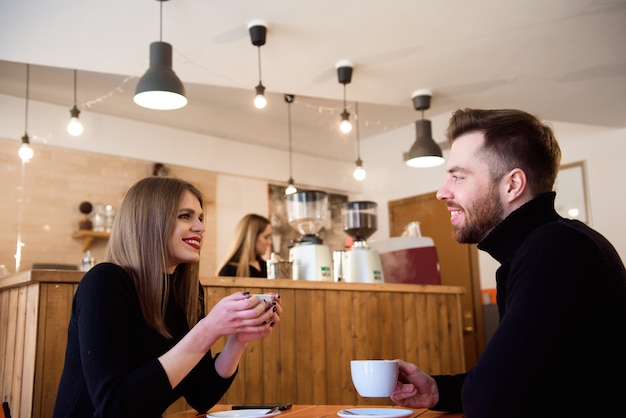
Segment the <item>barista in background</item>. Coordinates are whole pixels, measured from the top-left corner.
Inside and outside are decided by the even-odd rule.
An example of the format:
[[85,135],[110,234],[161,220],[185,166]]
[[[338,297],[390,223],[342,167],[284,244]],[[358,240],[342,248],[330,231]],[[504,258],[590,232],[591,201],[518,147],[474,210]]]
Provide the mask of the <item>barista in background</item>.
[[217,276],[224,276],[249,277],[267,278],[267,268],[265,258],[270,254],[272,247],[272,228],[269,220],[261,215],[253,214],[248,214],[242,218],[236,228],[235,237],[227,256],[218,271]]

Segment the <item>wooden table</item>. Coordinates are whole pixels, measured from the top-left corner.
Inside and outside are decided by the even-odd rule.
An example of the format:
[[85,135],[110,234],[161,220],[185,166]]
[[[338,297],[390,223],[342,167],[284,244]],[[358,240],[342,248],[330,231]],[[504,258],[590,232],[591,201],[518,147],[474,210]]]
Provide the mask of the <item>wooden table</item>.
[[[293,405],[291,409],[282,412],[277,418],[320,418],[324,417],[333,418],[338,418],[337,412],[343,409],[350,408],[369,408],[373,407],[390,408],[400,408],[400,407],[363,405]],[[458,413],[449,413],[438,411],[434,411],[426,409],[413,409],[414,413],[408,418],[433,418],[437,417],[456,418],[462,418],[464,414]],[[193,410],[166,415],[163,418],[196,418],[205,417],[205,414],[198,414]],[[231,405],[216,405],[209,411],[217,412],[231,409]],[[411,409],[409,408],[402,408],[403,409]]]

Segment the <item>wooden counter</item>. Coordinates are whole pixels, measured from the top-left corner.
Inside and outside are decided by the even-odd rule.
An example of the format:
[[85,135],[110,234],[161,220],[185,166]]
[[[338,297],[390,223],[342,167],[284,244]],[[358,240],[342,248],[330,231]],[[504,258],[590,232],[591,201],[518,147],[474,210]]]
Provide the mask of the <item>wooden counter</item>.
[[[207,296],[207,307],[234,291],[245,290],[255,293],[280,292],[283,311],[280,324],[269,338],[250,344],[240,364],[239,374],[232,387],[220,402],[230,404],[264,403],[281,401],[297,404],[380,404],[382,399],[361,399],[351,384],[349,363],[350,359],[381,358],[400,358],[416,363],[430,373],[456,373],[464,371],[460,303],[463,288],[435,285],[342,283],[219,277],[201,279]],[[57,270],[31,270],[0,279],[0,354],[1,398],[10,402],[13,415],[23,417],[50,417],[64,360],[68,319],[70,315],[72,298],[83,273]],[[184,402],[177,402],[168,412],[186,409]],[[214,352],[220,351],[223,341],[214,346]]]

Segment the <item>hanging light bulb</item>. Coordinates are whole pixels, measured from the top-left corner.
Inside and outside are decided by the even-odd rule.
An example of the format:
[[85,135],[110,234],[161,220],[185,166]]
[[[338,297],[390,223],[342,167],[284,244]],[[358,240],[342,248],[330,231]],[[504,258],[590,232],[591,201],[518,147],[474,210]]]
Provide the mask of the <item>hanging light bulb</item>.
[[347,133],[351,132],[352,128],[352,125],[349,119],[350,113],[344,108],[343,112],[341,114],[341,118],[340,129],[343,133]]
[[27,134],[25,134],[22,138],[22,144],[18,151],[18,155],[23,162],[29,162],[32,158],[34,156],[34,152],[32,148],[30,147],[29,138]]
[[70,121],[67,126],[67,130],[70,135],[74,136],[78,136],[82,134],[83,130],[83,126],[79,119],[80,112],[77,107],[76,103],[77,79],[77,71],[75,68],[74,73],[74,105],[70,111],[71,117]]
[[262,83],[261,70],[261,46],[266,43],[267,25],[261,21],[254,21],[249,24],[248,28],[252,44],[257,47],[258,55],[258,68],[259,82],[255,89],[256,95],[254,99],[255,108],[262,109],[266,107],[267,101],[264,95],[265,88]]
[[71,117],[70,121],[67,126],[67,130],[70,135],[75,136],[80,136],[83,132],[84,129],[82,124],[79,119],[79,114],[80,112],[75,104],[74,106],[70,111]]
[[286,187],[285,193],[286,195],[290,195],[295,193],[297,192],[297,188],[295,187],[293,178],[290,177],[287,188]]
[[22,145],[18,151],[18,155],[24,163],[30,161],[34,155],[34,151],[30,146],[29,138],[27,132],[28,113],[29,95],[29,75],[30,71],[29,64],[26,64],[26,84],[25,107],[25,132],[22,138]]
[[138,105],[146,108],[158,110],[170,110],[182,108],[188,103],[185,93],[184,85],[172,69],[172,46],[168,43],[161,41],[162,37],[162,5],[164,0],[158,0],[160,3],[160,40],[150,44],[150,65],[148,69],[138,82],[133,100]]
[[265,108],[267,104],[267,101],[264,95],[265,87],[260,83],[255,87],[256,93],[256,95],[254,99],[254,104],[256,108],[261,109]]
[[285,195],[290,195],[296,193],[297,189],[295,186],[292,174],[292,139],[291,116],[291,105],[295,97],[294,95],[285,94],[284,99],[287,104],[288,114],[288,127],[289,149],[289,176],[288,185],[285,191]]
[[353,70],[352,63],[346,60],[344,60],[337,63],[336,66],[338,77],[339,82],[343,85],[343,105],[344,109],[340,115],[341,117],[340,128],[341,132],[345,133],[349,133],[352,129],[352,125],[350,121],[350,114],[347,110],[346,99],[346,85],[351,82],[351,79]]
[[364,180],[366,176],[366,172],[363,166],[363,162],[360,157],[360,137],[359,124],[360,126],[359,120],[358,103],[355,103],[355,109],[356,131],[356,142],[357,154],[356,167],[353,173],[354,178],[358,181]]
[[366,172],[364,168],[362,166],[362,160],[357,158],[356,163],[356,167],[353,173],[354,178],[358,181],[360,181],[364,180],[366,176]]

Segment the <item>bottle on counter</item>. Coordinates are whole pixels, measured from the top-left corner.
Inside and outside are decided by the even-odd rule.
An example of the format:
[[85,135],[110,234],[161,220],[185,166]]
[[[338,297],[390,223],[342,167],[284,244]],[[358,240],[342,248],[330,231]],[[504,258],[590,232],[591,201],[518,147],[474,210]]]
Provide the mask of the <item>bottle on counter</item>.
[[82,259],[81,266],[81,271],[85,271],[85,272],[91,269],[95,264],[95,260],[91,255],[90,251],[88,250],[85,255]]

